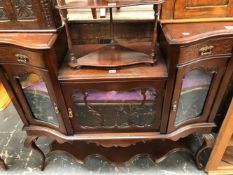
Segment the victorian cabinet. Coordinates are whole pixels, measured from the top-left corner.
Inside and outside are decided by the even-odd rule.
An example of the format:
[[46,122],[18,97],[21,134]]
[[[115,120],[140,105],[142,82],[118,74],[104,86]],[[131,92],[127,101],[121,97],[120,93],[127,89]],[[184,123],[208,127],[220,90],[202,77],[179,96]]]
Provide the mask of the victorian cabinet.
[[[168,24],[158,22],[162,0],[146,1],[87,1],[68,1],[58,0],[57,4],[53,1],[0,1],[0,27],[2,31],[0,35],[0,77],[10,96],[24,124],[24,129],[27,133],[25,145],[35,150],[41,157],[41,170],[45,167],[45,154],[36,144],[37,137],[45,136],[54,140],[51,146],[51,151],[61,150],[73,154],[78,160],[84,160],[89,155],[102,155],[115,162],[121,163],[129,160],[134,156],[140,154],[151,154],[153,159],[157,162],[161,161],[172,153],[179,151],[190,151],[189,144],[185,138],[195,132],[204,133],[204,140],[203,144],[194,155],[198,167],[202,169],[203,165],[199,159],[202,152],[212,145],[214,138],[209,134],[215,125],[214,120],[232,74],[233,70],[233,60],[232,56],[233,42],[233,22],[215,22]],[[109,8],[109,23],[105,21],[68,21],[69,10],[80,9]],[[137,6],[142,4],[150,5],[150,14],[153,18],[141,19],[113,20],[114,9],[123,8],[127,6]],[[107,29],[106,34],[99,36],[96,30]],[[60,19],[57,15],[59,10],[63,26],[60,28]],[[191,5],[201,3],[196,1],[189,1]],[[231,15],[231,10],[228,9],[227,14]],[[10,26],[12,30],[6,30]]]

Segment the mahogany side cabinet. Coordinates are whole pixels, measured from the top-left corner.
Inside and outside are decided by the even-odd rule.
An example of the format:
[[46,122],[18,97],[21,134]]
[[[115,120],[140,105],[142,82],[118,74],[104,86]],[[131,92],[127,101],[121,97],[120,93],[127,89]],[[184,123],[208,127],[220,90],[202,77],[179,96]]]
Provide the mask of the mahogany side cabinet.
[[[232,56],[233,42],[233,22],[210,22],[208,23],[168,24],[160,24],[158,40],[158,58],[156,63],[152,65],[137,65],[108,69],[88,67],[77,69],[71,68],[68,63],[69,59],[67,39],[65,30],[61,29],[55,33],[48,32],[44,33],[0,33],[0,77],[10,96],[24,124],[24,129],[27,133],[25,145],[35,150],[41,157],[41,169],[44,169],[46,156],[40,148],[35,143],[39,136],[45,136],[54,140],[51,151],[58,150],[66,151],[72,154],[78,159],[83,160],[90,154],[97,154],[105,156],[110,160],[117,162],[125,162],[135,155],[140,154],[151,154],[157,163],[173,152],[189,150],[185,138],[195,132],[204,133],[204,143],[194,155],[198,168],[204,167],[199,158],[205,148],[210,147],[213,142],[213,137],[209,134],[215,125],[214,119],[233,72],[233,60]],[[72,49],[80,57],[105,46],[105,44],[85,44],[83,45],[74,45]],[[151,52],[151,42],[143,41],[139,42],[131,42],[124,47],[147,54]]]

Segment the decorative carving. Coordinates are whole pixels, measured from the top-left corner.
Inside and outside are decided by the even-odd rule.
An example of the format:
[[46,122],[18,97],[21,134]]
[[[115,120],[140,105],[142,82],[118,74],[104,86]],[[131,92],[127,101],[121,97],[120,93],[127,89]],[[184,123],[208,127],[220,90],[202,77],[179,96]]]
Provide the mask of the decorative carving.
[[16,14],[18,20],[22,20],[35,19],[35,15],[32,7],[32,1],[30,0],[12,0],[12,4],[13,3],[15,8]]
[[7,20],[8,18],[6,11],[4,7],[3,0],[0,0],[0,20]]
[[[53,142],[51,148],[51,152],[48,154],[50,155],[58,151],[66,152],[72,155],[80,162],[85,162],[88,157],[92,155],[100,156],[100,157],[104,158],[109,161],[117,164],[121,164],[133,161],[142,155],[149,155],[155,163],[159,163],[163,161],[171,155],[178,152],[184,152],[188,154],[193,155],[193,154],[190,148],[190,143],[186,143],[184,139],[180,139],[179,141],[161,140],[157,140],[149,141],[145,143],[139,142],[135,144],[128,147],[117,147],[119,148],[111,147],[107,148],[100,146],[95,145],[97,144],[91,143],[87,143],[83,141],[75,141],[71,144],[67,143],[59,144],[57,142]],[[110,141],[115,144],[115,140]]]
[[52,27],[54,25],[53,18],[51,15],[51,12],[49,0],[40,0],[41,5],[42,9],[42,13],[44,17],[45,22],[46,22],[47,27]]
[[118,128],[120,129],[134,127],[152,127],[153,123],[155,122],[156,116],[154,109],[154,105],[156,97],[156,89],[146,89],[134,90],[136,89],[128,91],[95,91],[91,90],[83,92],[78,90],[74,92],[72,98],[76,106],[76,111],[75,116],[77,116],[79,120],[80,126],[83,128]]
[[223,39],[219,40],[210,40],[207,42],[200,43],[185,47],[182,47],[180,50],[180,54],[179,63],[184,63],[188,61],[190,61],[196,58],[203,56],[205,56],[206,52],[203,53],[205,54],[201,54],[203,49],[207,45],[211,46],[211,49],[208,49],[207,47],[207,53],[210,53],[210,50],[212,55],[213,54],[231,54],[233,45],[233,41],[229,39]]
[[115,141],[109,140],[97,140],[95,141],[90,141],[86,142],[89,144],[90,143],[95,143],[97,146],[101,146],[106,148],[119,147],[124,147],[124,148],[128,147],[132,145],[135,145],[140,142],[143,143],[145,143],[150,141],[152,140],[113,140]]
[[215,47],[211,45],[210,46],[206,46],[202,47],[199,51],[200,52],[200,56],[202,56],[211,55],[212,53],[212,49]]

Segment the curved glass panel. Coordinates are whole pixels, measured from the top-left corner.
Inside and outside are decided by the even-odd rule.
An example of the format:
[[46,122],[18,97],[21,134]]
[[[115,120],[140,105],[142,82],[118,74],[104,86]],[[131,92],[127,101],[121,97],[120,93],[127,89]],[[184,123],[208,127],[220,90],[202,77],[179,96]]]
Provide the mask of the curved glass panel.
[[178,110],[177,110],[175,123],[176,125],[189,119],[199,117],[202,113],[205,103],[209,90],[213,74],[204,70],[198,69],[194,69],[186,74],[183,80],[180,97],[178,105]]
[[79,90],[75,91],[72,96],[72,99],[76,107],[75,117],[78,117],[79,123],[82,128],[120,128],[118,129],[133,127],[151,127],[155,119],[154,103],[156,99],[156,93],[154,89],[135,89],[127,91],[107,91],[89,90],[84,92]]
[[42,79],[41,77],[36,74],[32,73],[25,73],[20,75],[18,79],[21,85],[21,87],[26,98],[28,104],[35,119],[49,123],[58,126],[58,123],[51,100],[48,93],[48,90],[45,83]]

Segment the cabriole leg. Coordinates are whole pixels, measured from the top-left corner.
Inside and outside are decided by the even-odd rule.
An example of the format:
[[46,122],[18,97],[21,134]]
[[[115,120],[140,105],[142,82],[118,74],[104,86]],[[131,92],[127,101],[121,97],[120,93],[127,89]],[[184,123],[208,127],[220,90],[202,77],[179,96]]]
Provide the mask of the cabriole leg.
[[212,148],[214,144],[214,140],[215,140],[213,135],[211,134],[204,134],[203,137],[203,141],[204,139],[203,143],[197,151],[195,155],[195,162],[198,169],[203,169],[205,165],[199,160],[201,160],[200,157],[204,150],[209,149],[207,148]]
[[38,136],[27,136],[27,138],[25,140],[24,145],[25,147],[33,149],[41,158],[41,171],[43,171],[45,167],[45,159],[46,159],[45,155],[41,149],[35,144],[37,143],[35,143],[38,138]]

